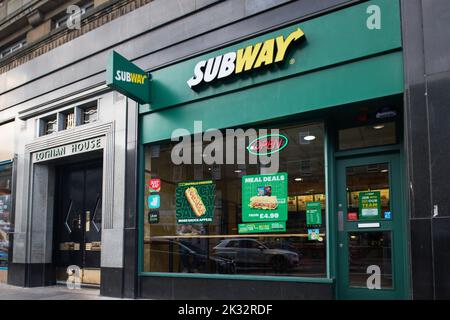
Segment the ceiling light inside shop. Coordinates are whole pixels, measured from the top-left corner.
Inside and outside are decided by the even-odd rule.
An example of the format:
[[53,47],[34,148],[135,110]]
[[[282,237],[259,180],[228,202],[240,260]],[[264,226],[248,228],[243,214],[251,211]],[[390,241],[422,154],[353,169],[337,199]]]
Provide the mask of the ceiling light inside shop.
[[306,141],[312,141],[316,139],[317,138],[313,135],[308,135],[302,138]]
[[376,125],[373,127],[375,130],[379,130],[384,128],[384,125],[382,124],[380,125]]
[[241,170],[234,170],[235,173],[241,173],[243,171]]
[[387,173],[388,171],[388,169],[384,169],[380,171],[383,173]]
[[298,182],[304,181],[303,180],[303,178],[295,178],[294,180]]

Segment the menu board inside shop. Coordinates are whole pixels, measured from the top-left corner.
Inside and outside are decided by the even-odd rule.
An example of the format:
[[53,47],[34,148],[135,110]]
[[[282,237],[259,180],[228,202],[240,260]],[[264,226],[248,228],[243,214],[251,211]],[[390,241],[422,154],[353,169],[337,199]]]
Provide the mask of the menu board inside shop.
[[298,211],[306,211],[306,204],[309,202],[313,202],[314,200],[314,199],[313,195],[299,195],[301,196],[297,196],[298,206]]
[[288,211],[291,212],[297,212],[298,207],[297,206],[297,197],[295,196],[291,196],[289,197],[288,198]]

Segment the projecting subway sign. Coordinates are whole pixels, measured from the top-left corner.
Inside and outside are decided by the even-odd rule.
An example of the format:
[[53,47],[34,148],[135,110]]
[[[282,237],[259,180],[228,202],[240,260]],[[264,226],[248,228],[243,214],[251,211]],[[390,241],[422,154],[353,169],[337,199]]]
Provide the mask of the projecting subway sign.
[[142,104],[150,103],[150,86],[147,72],[141,69],[131,62],[113,50],[109,56],[106,74],[106,83],[109,87]]
[[49,149],[33,153],[33,161],[34,163],[46,161],[69,156],[102,149],[104,148],[104,137],[99,137],[90,139],[70,144]]
[[234,74],[239,74],[253,70],[265,66],[284,61],[287,52],[291,44],[305,37],[304,31],[299,28],[289,34],[286,38],[281,35],[277,37],[261,42],[230,52],[205,60],[199,61],[194,68],[194,76],[187,81],[188,86],[193,89],[204,83],[209,83],[217,79],[226,78]]

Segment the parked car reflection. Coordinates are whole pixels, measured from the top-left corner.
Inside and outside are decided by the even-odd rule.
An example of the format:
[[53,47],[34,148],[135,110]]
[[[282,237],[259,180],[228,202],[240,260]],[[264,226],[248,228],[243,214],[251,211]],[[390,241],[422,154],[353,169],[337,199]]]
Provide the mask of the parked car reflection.
[[299,268],[301,254],[289,250],[274,248],[270,248],[258,240],[250,238],[232,238],[223,240],[215,247],[213,248],[213,252],[218,256],[234,260],[238,269],[271,269],[276,273],[282,273]]
[[210,254],[209,252],[201,247],[196,245],[185,239],[181,240],[173,239],[154,239],[150,241],[152,254],[168,261],[170,271],[186,273],[208,273],[231,274],[235,273],[235,262],[231,259]]

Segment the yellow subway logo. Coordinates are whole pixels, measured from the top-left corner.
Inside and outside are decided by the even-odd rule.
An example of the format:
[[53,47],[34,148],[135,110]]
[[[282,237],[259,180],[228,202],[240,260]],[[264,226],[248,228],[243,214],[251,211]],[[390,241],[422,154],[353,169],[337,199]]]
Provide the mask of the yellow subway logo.
[[117,70],[116,73],[115,80],[129,83],[140,84],[144,84],[144,82],[147,77],[147,75],[143,75],[143,74],[129,72],[125,71]]
[[236,51],[230,52],[205,60],[199,61],[194,68],[194,76],[186,82],[192,89],[203,83],[209,83],[217,79],[225,78],[234,74],[238,74],[256,69],[262,66],[266,66],[283,61],[291,44],[297,41],[305,36],[304,32],[299,27],[286,37],[280,36],[239,49]]

